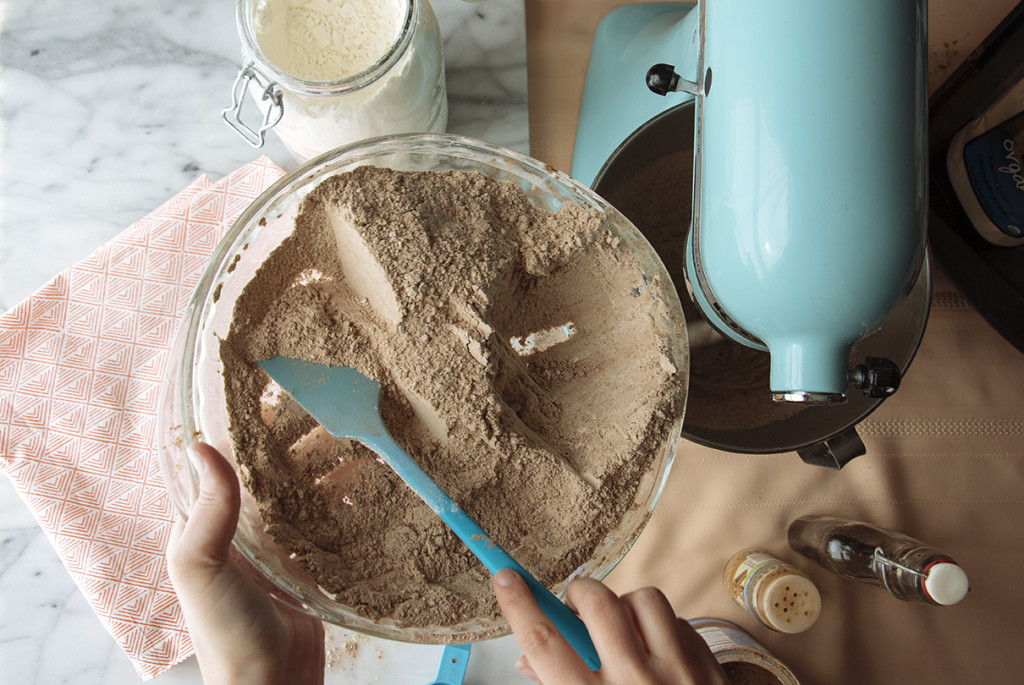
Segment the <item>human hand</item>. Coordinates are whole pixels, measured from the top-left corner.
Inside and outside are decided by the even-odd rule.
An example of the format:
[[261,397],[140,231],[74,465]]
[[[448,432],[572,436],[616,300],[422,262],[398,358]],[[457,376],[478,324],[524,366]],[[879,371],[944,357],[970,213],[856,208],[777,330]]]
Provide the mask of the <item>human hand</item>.
[[524,655],[515,665],[523,674],[538,682],[561,685],[631,684],[652,685],[728,685],[728,680],[706,643],[685,620],[678,619],[665,596],[656,588],[645,588],[619,597],[604,585],[593,579],[575,579],[567,588],[567,603],[577,612],[589,631],[602,663],[600,671],[592,673],[537,606],[521,576],[505,568],[495,575],[493,585],[496,597]]
[[324,629],[321,621],[276,602],[251,578],[230,560],[230,546],[239,518],[240,492],[237,477],[228,461],[210,445],[197,443],[190,448],[199,474],[200,492],[185,524],[175,523],[167,549],[168,570],[192,638],[205,683],[262,685],[266,684],[323,685],[325,664]]

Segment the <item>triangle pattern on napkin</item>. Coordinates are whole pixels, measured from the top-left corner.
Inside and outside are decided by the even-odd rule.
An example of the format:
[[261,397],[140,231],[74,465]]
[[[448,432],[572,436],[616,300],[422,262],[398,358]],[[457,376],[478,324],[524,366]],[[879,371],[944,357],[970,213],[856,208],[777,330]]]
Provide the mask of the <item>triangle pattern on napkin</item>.
[[186,305],[219,240],[240,213],[283,172],[264,157],[215,182],[203,177],[0,317],[0,465],[27,504],[90,605],[145,679],[154,677],[190,655],[193,648],[166,572],[164,552],[175,513],[163,484],[156,456],[157,395],[173,340]]

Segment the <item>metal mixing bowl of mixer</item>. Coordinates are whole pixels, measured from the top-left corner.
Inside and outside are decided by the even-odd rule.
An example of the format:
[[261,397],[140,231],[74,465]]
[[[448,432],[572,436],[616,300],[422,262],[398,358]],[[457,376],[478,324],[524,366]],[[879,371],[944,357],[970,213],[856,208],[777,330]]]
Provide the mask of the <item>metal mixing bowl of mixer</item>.
[[[772,401],[768,385],[768,353],[749,348],[715,334],[704,321],[686,288],[683,263],[691,216],[693,173],[694,107],[692,101],[669,109],[642,125],[616,149],[594,179],[593,189],[626,215],[653,245],[666,265],[682,302],[691,336],[691,371],[688,403],[683,435],[694,442],[726,451],[745,453],[776,453],[794,450],[813,455],[828,441],[861,443],[853,428],[883,401],[851,391],[846,402],[832,406],[804,406]],[[910,364],[922,338],[929,310],[931,289],[930,269],[926,260],[918,276],[894,312],[881,328],[855,344],[850,358],[882,357],[894,361],[903,372]]]

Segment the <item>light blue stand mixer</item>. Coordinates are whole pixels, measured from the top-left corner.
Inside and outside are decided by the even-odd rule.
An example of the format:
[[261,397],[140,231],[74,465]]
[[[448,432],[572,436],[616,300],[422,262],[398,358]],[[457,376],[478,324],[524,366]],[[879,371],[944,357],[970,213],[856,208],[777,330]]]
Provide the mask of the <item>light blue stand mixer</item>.
[[621,7],[608,14],[598,27],[588,68],[572,164],[572,175],[590,185],[620,144],[646,122],[686,100],[694,100],[692,220],[685,249],[685,284],[707,322],[730,340],[770,355],[770,395],[776,401],[816,407],[846,403],[852,387],[879,401],[897,390],[904,360],[877,358],[850,359],[853,345],[883,327],[926,269],[926,0],[865,0],[841,3],[816,0],[702,0],[698,3],[648,3]]

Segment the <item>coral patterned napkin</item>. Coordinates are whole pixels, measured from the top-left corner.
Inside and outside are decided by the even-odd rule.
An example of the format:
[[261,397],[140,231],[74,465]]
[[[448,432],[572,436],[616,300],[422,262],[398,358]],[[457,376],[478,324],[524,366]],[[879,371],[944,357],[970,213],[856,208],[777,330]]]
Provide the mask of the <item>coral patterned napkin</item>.
[[190,655],[193,649],[165,568],[164,551],[175,512],[165,490],[156,457],[156,401],[172,341],[187,302],[219,239],[245,207],[283,172],[264,157],[213,183],[205,176],[0,317],[0,465],[20,493],[95,612],[144,678],[152,678]]

